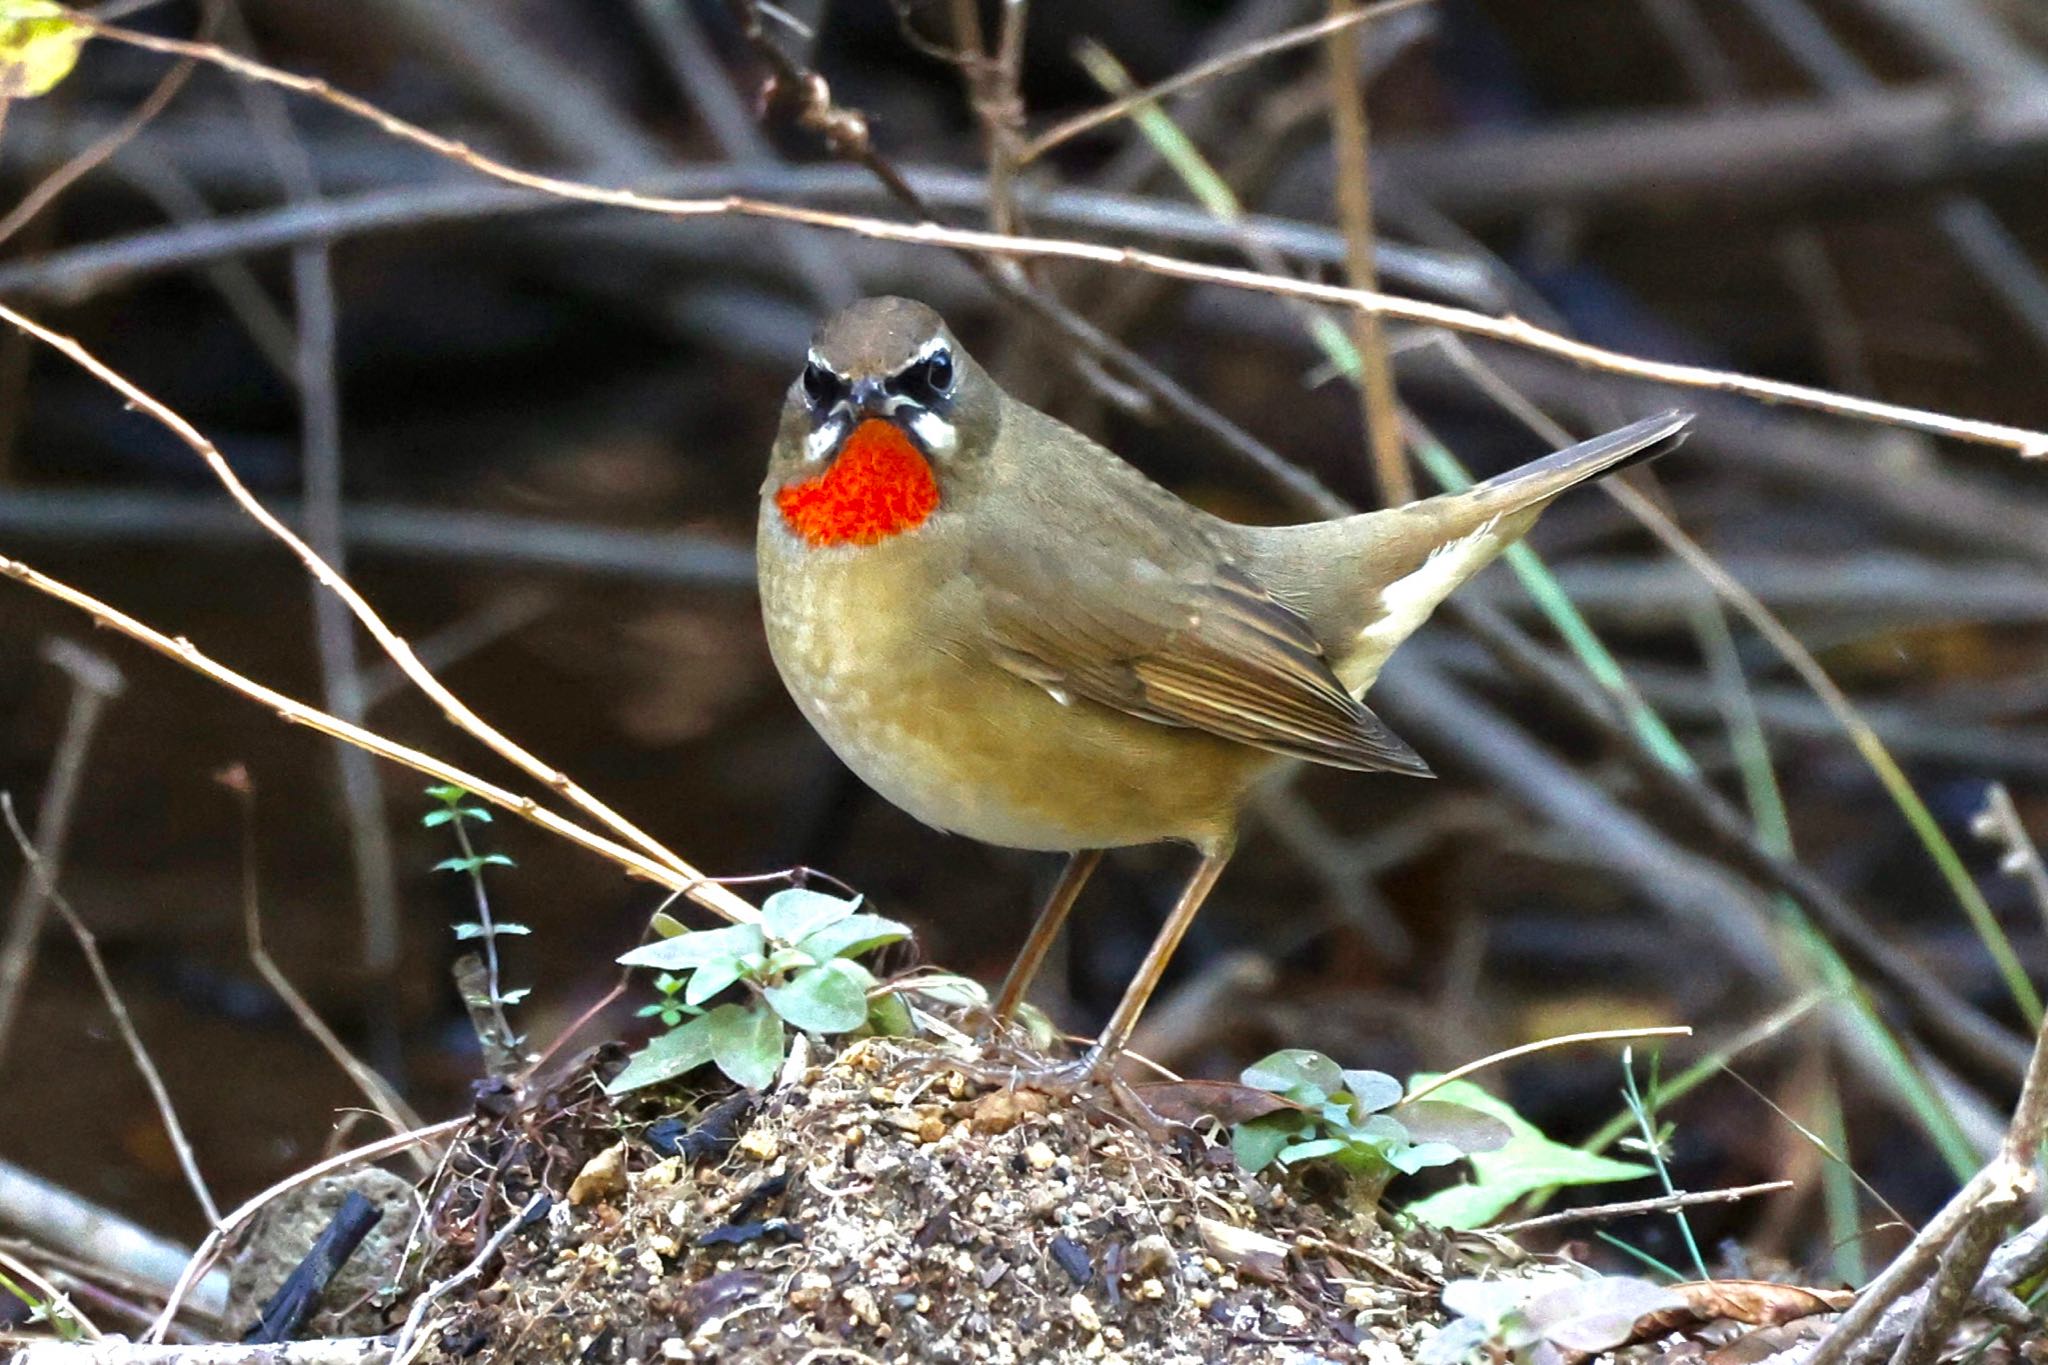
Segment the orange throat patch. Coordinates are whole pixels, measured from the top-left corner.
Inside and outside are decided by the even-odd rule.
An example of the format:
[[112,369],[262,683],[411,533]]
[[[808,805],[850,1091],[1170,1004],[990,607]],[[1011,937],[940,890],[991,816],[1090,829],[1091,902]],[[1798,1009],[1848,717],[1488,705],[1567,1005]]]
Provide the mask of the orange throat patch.
[[830,467],[816,478],[784,487],[774,497],[786,524],[810,546],[873,545],[923,524],[940,501],[933,470],[907,435],[892,423],[874,417],[862,422],[842,443]]

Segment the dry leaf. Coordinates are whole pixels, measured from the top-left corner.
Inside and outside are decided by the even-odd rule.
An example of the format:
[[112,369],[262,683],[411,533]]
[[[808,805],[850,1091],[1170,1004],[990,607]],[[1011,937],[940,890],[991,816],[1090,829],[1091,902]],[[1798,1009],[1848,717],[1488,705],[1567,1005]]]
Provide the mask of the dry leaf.
[[1282,1110],[1304,1111],[1304,1106],[1271,1091],[1231,1082],[1211,1080],[1186,1080],[1182,1081],[1139,1084],[1131,1087],[1157,1115],[1171,1122],[1191,1124],[1204,1117],[1211,1117],[1226,1125],[1235,1125]]
[[1196,1220],[1199,1235],[1210,1253],[1232,1270],[1247,1277],[1271,1283],[1285,1282],[1288,1246],[1277,1239],[1210,1218],[1198,1216]]

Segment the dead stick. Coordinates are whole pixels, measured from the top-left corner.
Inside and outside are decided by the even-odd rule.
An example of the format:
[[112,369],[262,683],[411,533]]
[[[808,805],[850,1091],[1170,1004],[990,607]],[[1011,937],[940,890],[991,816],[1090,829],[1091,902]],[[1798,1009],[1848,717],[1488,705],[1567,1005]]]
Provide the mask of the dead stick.
[[0,792],[0,816],[18,846],[47,903],[62,917],[78,942],[109,1011],[150,1092],[185,1177],[209,1222],[219,1222],[219,1211],[198,1164],[196,1154],[178,1118],[166,1086],[108,972],[93,934],[54,885],[50,872],[17,817],[11,799]]
[[[43,865],[53,872],[61,866],[75,803],[85,771],[87,757],[105,707],[123,689],[123,678],[114,664],[82,646],[61,638],[46,643],[42,655],[69,677],[72,687],[69,709],[38,813],[34,848]],[[0,1057],[4,1057],[20,1007],[49,900],[32,869],[25,868],[0,948]]]
[[1557,1225],[1671,1211],[1701,1205],[1732,1202],[1791,1189],[1795,1183],[1788,1179],[1770,1182],[1701,1192],[1675,1192],[1670,1195],[1640,1200],[1583,1207],[1493,1226],[1487,1230],[1495,1233],[1514,1234]]
[[524,171],[394,115],[321,81],[256,62],[210,44],[185,42],[103,24],[75,10],[67,14],[110,39],[171,55],[196,57],[249,78],[267,81],[329,103],[395,136],[498,180],[586,203],[628,208],[677,218],[738,215],[806,224],[890,241],[947,247],[1015,260],[1060,259],[1151,271],[1164,276],[1375,312],[1379,316],[1441,327],[1555,355],[1581,367],[1666,384],[1725,392],[2010,449],[2028,458],[2048,458],[2048,432],[1947,415],[1796,384],[1692,365],[1635,358],[1512,318],[1496,318],[1454,307],[1307,280],[1287,279],[1240,268],[1211,265],[1135,248],[950,228],[929,221],[907,224],[732,196],[701,200],[666,198]]
[[283,720],[358,745],[376,755],[449,783],[605,858],[654,883],[684,893],[709,910],[738,923],[758,919],[759,910],[723,886],[694,871],[680,873],[631,848],[577,825],[527,797],[430,755],[328,714],[257,682],[212,659],[186,638],[168,636],[105,602],[15,560],[0,556],[0,576],[13,578],[91,615],[97,623],[112,628],[209,678],[272,709]]

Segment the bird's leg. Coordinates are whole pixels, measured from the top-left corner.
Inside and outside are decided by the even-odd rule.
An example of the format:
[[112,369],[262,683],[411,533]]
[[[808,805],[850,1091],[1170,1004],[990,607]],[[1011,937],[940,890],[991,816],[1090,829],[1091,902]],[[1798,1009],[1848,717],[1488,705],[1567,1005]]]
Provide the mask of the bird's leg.
[[1071,854],[1057,882],[1035,920],[1029,935],[1007,974],[993,1009],[993,1018],[998,1031],[1009,1023],[1044,961],[1087,880],[1099,864],[1104,852],[1099,849],[1084,849]]
[[1003,1079],[1022,1087],[1050,1093],[1071,1093],[1089,1084],[1110,1077],[1121,1054],[1171,958],[1230,857],[1232,844],[1222,843],[1206,850],[1108,1023],[1094,1044],[1076,1061],[1035,1067],[967,1070],[985,1079]]
[[1233,844],[1225,843],[1206,850],[1102,1033],[1081,1059],[1083,1078],[1092,1080],[1107,1075],[1114,1068],[1173,955],[1231,856]]

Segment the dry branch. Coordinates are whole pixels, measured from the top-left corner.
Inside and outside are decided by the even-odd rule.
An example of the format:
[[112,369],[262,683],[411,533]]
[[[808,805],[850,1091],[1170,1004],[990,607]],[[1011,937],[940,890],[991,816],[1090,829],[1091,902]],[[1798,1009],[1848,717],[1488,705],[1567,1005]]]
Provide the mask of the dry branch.
[[744,198],[697,200],[652,196],[519,169],[399,117],[327,83],[238,56],[211,44],[166,38],[105,25],[81,14],[75,17],[104,36],[169,55],[188,56],[322,100],[397,137],[497,180],[573,200],[682,218],[739,215],[845,231],[875,239],[946,247],[1012,261],[1055,259],[1151,271],[1168,277],[1368,311],[1382,317],[1429,325],[1540,351],[1589,369],[1682,387],[1724,392],[2010,449],[2028,458],[2048,458],[2048,432],[1970,419],[1705,367],[1632,357],[1511,318],[1494,318],[1459,308],[1233,267],[1210,265],[1137,248],[950,228],[929,221],[907,224]]
[[356,745],[380,757],[464,789],[478,797],[624,867],[628,872],[686,895],[710,911],[737,922],[758,917],[757,909],[718,883],[692,871],[679,872],[627,846],[576,825],[528,798],[423,752],[349,723],[257,682],[212,659],[186,638],[168,636],[102,601],[15,560],[0,556],[0,576],[11,577],[88,614],[100,625],[114,629],[209,678],[273,710],[283,720]]

